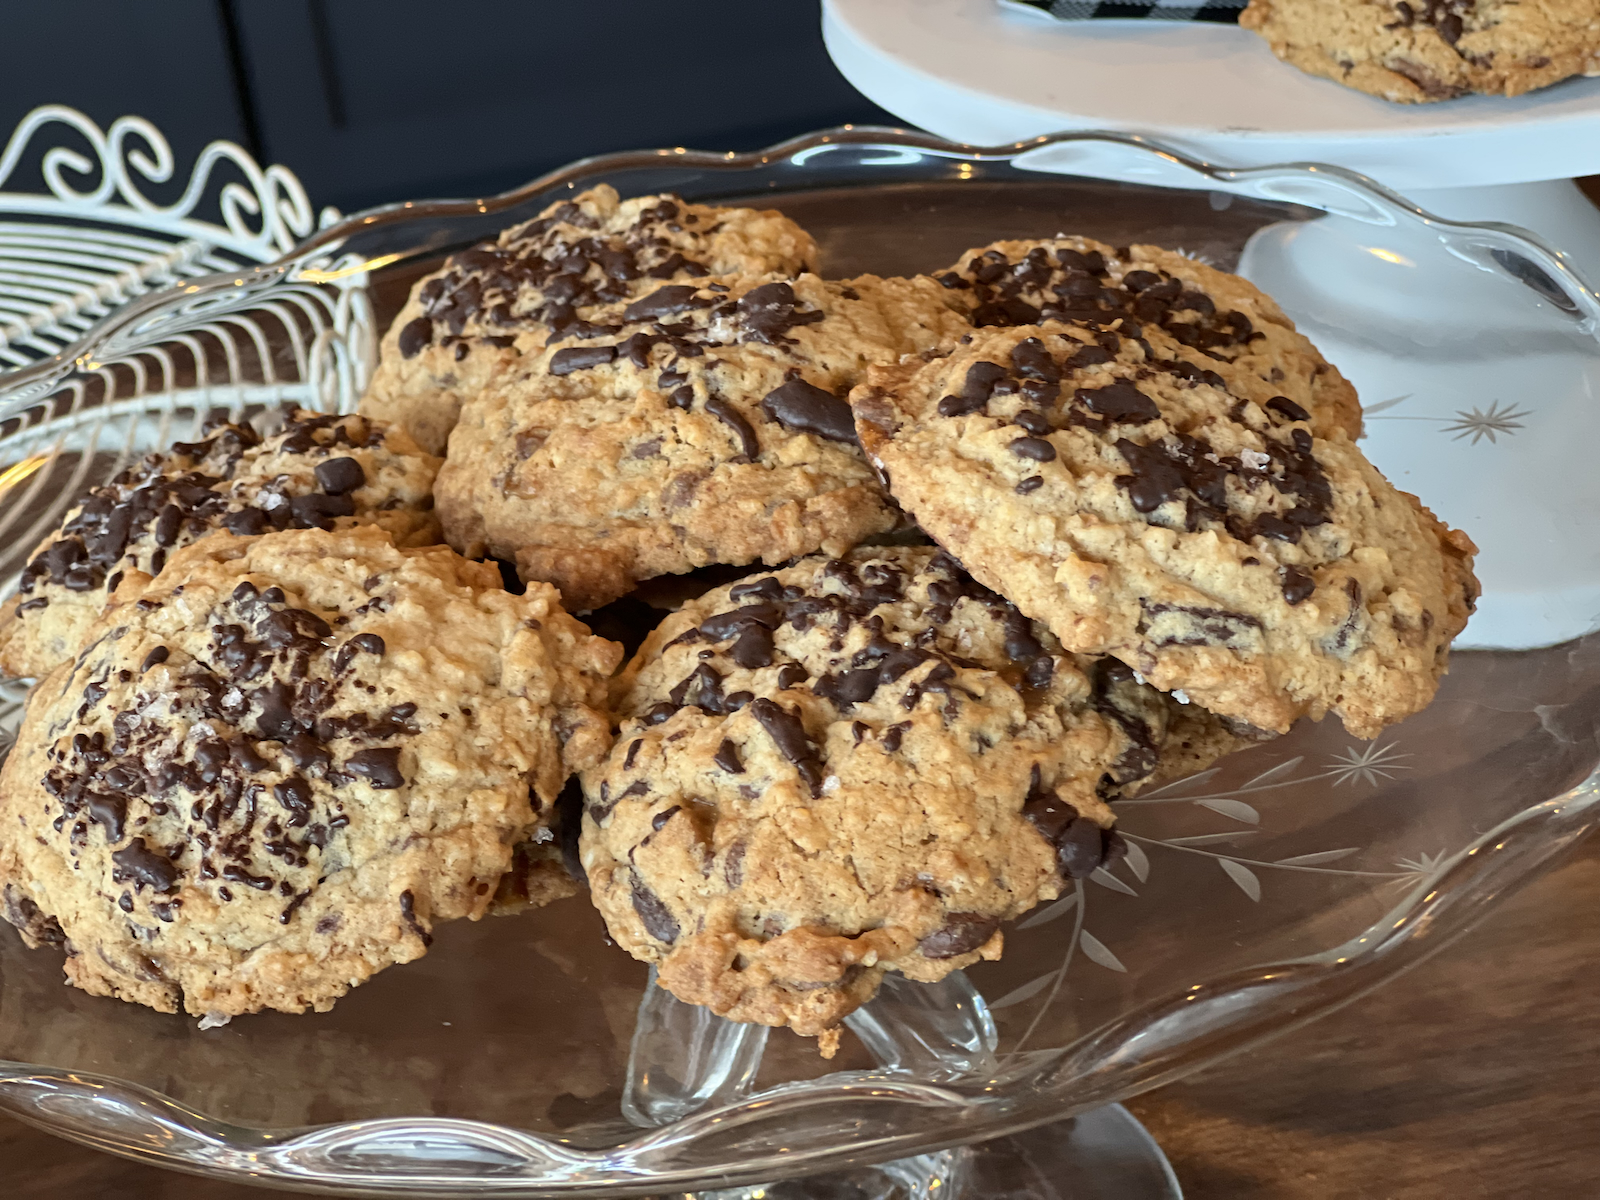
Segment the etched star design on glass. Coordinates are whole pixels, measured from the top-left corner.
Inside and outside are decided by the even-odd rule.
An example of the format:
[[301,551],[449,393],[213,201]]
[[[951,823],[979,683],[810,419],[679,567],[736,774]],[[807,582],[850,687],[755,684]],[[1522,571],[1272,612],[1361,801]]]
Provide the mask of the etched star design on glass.
[[1453,441],[1469,437],[1474,445],[1484,438],[1496,444],[1499,435],[1511,436],[1518,430],[1524,427],[1524,419],[1531,415],[1531,411],[1520,410],[1515,405],[1509,405],[1502,409],[1498,400],[1492,402],[1486,411],[1481,411],[1475,406],[1470,410],[1457,410],[1458,420],[1446,424],[1441,431],[1454,434]]
[[1397,742],[1380,744],[1374,743],[1363,746],[1350,746],[1341,754],[1332,755],[1326,766],[1334,781],[1334,786],[1359,783],[1370,785],[1392,778],[1395,772],[1411,769],[1398,761],[1412,756],[1396,750]]

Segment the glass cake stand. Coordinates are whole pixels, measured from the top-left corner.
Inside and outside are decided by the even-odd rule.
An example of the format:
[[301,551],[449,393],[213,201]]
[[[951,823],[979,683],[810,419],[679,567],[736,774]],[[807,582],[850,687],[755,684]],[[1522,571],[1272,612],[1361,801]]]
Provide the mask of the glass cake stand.
[[[93,1147],[183,1170],[285,1187],[374,1194],[832,1196],[1176,1196],[1176,1184],[1142,1130],[1116,1104],[1354,1000],[1459,936],[1499,897],[1539,872],[1600,821],[1600,634],[1538,648],[1460,652],[1434,706],[1366,744],[1326,721],[1223,760],[1210,770],[1117,805],[1129,856],[1013,925],[1003,958],[927,987],[895,980],[851,1020],[838,1058],[822,1061],[809,1040],[725,1022],[651,987],[648,971],[609,942],[597,913],[579,897],[525,915],[443,926],[425,959],[381,974],[321,1016],[252,1015],[215,1029],[63,987],[58,956],[0,934],[0,1110]],[[235,326],[303,291],[365,283],[381,329],[413,280],[445,255],[592,183],[776,206],[813,231],[832,276],[929,270],[988,240],[1078,231],[1113,242],[1160,242],[1229,268],[1258,228],[1319,217],[1315,207],[1208,191],[1207,176],[1269,195],[1326,195],[1328,180],[1389,222],[1431,231],[1435,252],[1416,262],[1415,287],[1472,294],[1569,366],[1564,386],[1592,391],[1600,378],[1596,299],[1557,254],[1514,228],[1439,221],[1358,177],[1326,167],[1213,168],[1137,140],[1084,134],[985,150],[890,130],[840,129],[746,156],[654,151],[585,160],[500,198],[387,206],[333,224],[285,260],[133,300],[70,351],[0,379],[14,397],[0,404],[0,571],[11,575],[72,496],[148,447],[186,435],[210,405],[205,389],[119,392],[139,362],[181,342],[202,365],[214,354],[200,331]],[[1030,173],[1026,156],[1068,142],[1108,141],[1195,173],[1203,186],[1187,191]],[[1551,474],[1588,455],[1524,414],[1523,424],[1441,429],[1429,453],[1493,443],[1480,491],[1530,453]],[[1595,508],[1529,508],[1514,533],[1525,543],[1576,533],[1596,546]],[[1465,326],[1430,331],[1418,358],[1485,352]],[[371,326],[360,322],[328,361],[370,362]],[[1532,604],[1541,581],[1490,576],[1488,602],[1510,589]],[[606,631],[640,628],[638,603],[603,614]],[[1411,336],[1375,310],[1372,338]],[[241,417],[259,411],[244,388],[231,404]]]

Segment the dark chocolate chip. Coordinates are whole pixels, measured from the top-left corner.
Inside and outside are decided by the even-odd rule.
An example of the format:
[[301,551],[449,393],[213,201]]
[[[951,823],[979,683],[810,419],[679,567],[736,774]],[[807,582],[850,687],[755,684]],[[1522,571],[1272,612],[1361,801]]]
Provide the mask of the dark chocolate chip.
[[755,432],[744,416],[731,402],[720,396],[713,396],[706,403],[706,410],[719,419],[733,431],[741,446],[741,456],[752,463],[760,457],[760,444]]
[[743,774],[744,767],[737,748],[732,742],[724,740],[713,758],[714,763],[722,770],[732,774]]
[[1267,409],[1276,412],[1288,420],[1296,422],[1304,422],[1309,421],[1310,415],[1304,408],[1288,398],[1283,396],[1277,396],[1268,400],[1265,405]]
[[1297,606],[1312,595],[1316,587],[1314,577],[1294,566],[1286,566],[1281,569],[1281,583],[1282,593],[1287,604],[1291,606]]
[[399,768],[400,747],[389,746],[369,749],[358,752],[345,761],[345,769],[354,774],[368,779],[373,787],[379,789],[395,789],[404,786],[406,781]]
[[1040,438],[1028,436],[1013,440],[1009,445],[1009,449],[1014,455],[1035,461],[1046,462],[1054,460],[1058,455],[1054,447],[1049,441]]
[[1130,383],[1118,381],[1096,389],[1080,388],[1074,392],[1074,399],[1088,407],[1091,411],[1112,421],[1134,424],[1146,423],[1160,419],[1160,410],[1152,400]]
[[434,333],[433,322],[429,317],[423,316],[414,319],[402,327],[398,336],[398,344],[402,357],[408,359],[414,357],[426,346],[432,342]]
[[792,764],[809,787],[813,797],[820,796],[824,777],[817,748],[810,742],[800,718],[769,699],[761,698],[753,701],[750,707],[753,716],[772,739],[785,759]]
[[143,837],[136,837],[125,847],[112,853],[114,868],[112,877],[114,882],[134,882],[137,888],[148,886],[157,893],[169,893],[175,890],[179,872],[168,858],[152,850]]
[[632,878],[631,891],[631,902],[647,933],[658,941],[670,945],[677,941],[680,931],[680,926],[666,905],[635,873]]
[[797,376],[767,394],[761,402],[762,411],[771,419],[789,429],[812,434],[836,442],[857,444],[857,437],[851,410],[845,401]]
[[654,320],[696,308],[710,307],[712,299],[699,296],[699,288],[689,285],[668,285],[629,305],[623,312],[623,321],[630,323]]
[[422,942],[426,946],[431,945],[433,939],[429,929],[420,922],[415,910],[415,896],[409,889],[402,892],[399,898],[400,909],[403,919],[411,930]]
[[999,924],[998,918],[967,912],[948,913],[944,926],[921,940],[918,947],[925,958],[940,959],[953,957],[974,951],[991,938]]
[[571,347],[559,350],[551,357],[549,369],[552,376],[564,376],[580,370],[589,369],[612,362],[616,357],[617,349],[616,345],[599,345],[595,346]]
[[341,457],[324,460],[314,468],[314,474],[323,491],[332,495],[342,495],[350,493],[366,484],[365,470],[355,458]]

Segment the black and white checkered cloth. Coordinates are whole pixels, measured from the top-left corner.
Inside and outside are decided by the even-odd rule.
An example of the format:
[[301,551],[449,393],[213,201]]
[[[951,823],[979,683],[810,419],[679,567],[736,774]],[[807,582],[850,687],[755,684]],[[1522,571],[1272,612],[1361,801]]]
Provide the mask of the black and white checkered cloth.
[[1002,7],[1025,10],[1063,20],[1082,20],[1100,18],[1145,19],[1236,23],[1240,11],[1247,6],[1249,0],[1147,0],[1143,2],[1109,2],[1105,0],[998,0]]

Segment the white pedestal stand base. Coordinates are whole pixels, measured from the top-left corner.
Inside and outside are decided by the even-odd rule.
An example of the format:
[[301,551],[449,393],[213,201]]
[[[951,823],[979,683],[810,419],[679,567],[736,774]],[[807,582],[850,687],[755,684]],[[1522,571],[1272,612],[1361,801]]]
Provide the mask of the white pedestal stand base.
[[[1480,547],[1477,571],[1485,589],[1478,611],[1457,643],[1461,648],[1527,648],[1560,643],[1600,626],[1600,545],[1592,525],[1600,507],[1600,476],[1591,467],[1600,442],[1600,347],[1553,303],[1498,271],[1464,272],[1424,229],[1377,226],[1329,215],[1311,222],[1287,222],[1261,229],[1247,244],[1237,270],[1267,292],[1356,386],[1366,411],[1365,453],[1402,489],[1417,494],[1449,524],[1468,530]],[[1600,213],[1570,180],[1422,193],[1411,198],[1442,216],[1530,225],[1565,250],[1590,279],[1600,279]]]

